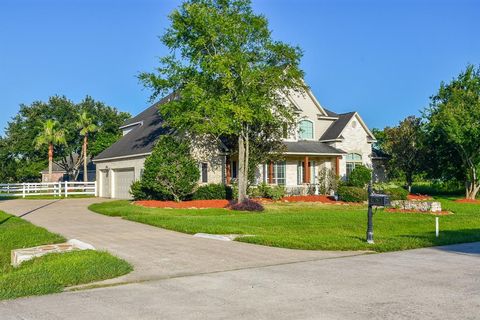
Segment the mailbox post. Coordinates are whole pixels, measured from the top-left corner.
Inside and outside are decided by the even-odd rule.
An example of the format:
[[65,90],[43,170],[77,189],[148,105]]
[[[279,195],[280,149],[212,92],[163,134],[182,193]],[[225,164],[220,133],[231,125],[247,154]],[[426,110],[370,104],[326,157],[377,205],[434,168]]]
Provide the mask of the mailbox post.
[[372,244],[374,243],[373,234],[373,205],[371,200],[372,192],[372,184],[370,180],[368,187],[368,215],[367,232],[366,236],[367,240],[367,243]]
[[390,206],[390,200],[389,196],[382,194],[374,194],[372,188],[372,183],[370,180],[368,187],[368,217],[367,230],[366,237],[367,243],[372,244],[374,243],[373,234],[373,206],[379,207],[385,207]]

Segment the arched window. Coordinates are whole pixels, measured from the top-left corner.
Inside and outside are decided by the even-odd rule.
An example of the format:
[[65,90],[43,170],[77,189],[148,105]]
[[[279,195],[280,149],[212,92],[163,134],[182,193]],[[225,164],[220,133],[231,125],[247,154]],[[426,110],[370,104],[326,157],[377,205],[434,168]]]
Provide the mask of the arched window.
[[309,120],[301,120],[299,123],[299,140],[313,140],[314,138],[313,122]]
[[357,153],[351,153],[346,156],[346,171],[347,177],[349,176],[351,172],[355,169],[356,165],[361,165],[362,163],[362,155]]

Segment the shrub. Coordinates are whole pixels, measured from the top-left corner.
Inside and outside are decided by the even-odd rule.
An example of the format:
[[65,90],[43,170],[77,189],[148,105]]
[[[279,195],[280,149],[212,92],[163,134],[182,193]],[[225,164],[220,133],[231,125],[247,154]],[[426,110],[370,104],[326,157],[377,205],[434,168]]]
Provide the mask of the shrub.
[[352,171],[348,177],[348,185],[351,186],[363,188],[370,182],[372,175],[372,170],[362,165],[357,165],[353,171]]
[[135,181],[130,188],[130,193],[133,197],[134,200],[150,200],[150,198],[147,194],[142,188],[142,185],[140,181]]
[[285,188],[282,186],[277,185],[273,186],[269,185],[265,183],[262,183],[256,187],[251,189],[250,194],[253,197],[259,197],[271,199],[276,201],[282,199],[285,195]]
[[232,210],[241,211],[252,211],[259,212],[264,211],[264,209],[263,205],[253,200],[249,199],[245,200],[245,201],[234,204],[231,208]]
[[329,194],[331,190],[332,191],[336,192],[338,188],[339,184],[339,178],[332,169],[324,167],[319,170],[318,177],[319,185],[318,183],[318,188],[319,194]]
[[223,199],[232,200],[232,188],[228,186],[221,184],[206,184],[208,185],[200,186],[194,193],[192,199],[195,200],[210,200]]
[[385,194],[390,196],[390,200],[407,200],[408,194],[409,194],[407,190],[401,187],[391,184],[378,184],[373,187],[375,192]]
[[340,200],[347,202],[362,202],[367,200],[368,199],[368,195],[367,191],[363,188],[351,186],[339,186],[338,190],[337,192]]
[[433,181],[431,182],[417,182],[413,184],[411,192],[416,194],[420,194],[433,196],[440,195],[463,195],[465,192],[465,187],[461,182],[451,181]]
[[152,153],[145,161],[145,169],[140,181],[140,186],[135,185],[134,191],[139,195],[145,195],[148,199],[180,201],[192,194],[194,189],[197,185],[200,173],[197,163],[190,154],[190,148],[188,143],[184,141],[180,141],[175,137],[169,135],[165,135],[160,137]]

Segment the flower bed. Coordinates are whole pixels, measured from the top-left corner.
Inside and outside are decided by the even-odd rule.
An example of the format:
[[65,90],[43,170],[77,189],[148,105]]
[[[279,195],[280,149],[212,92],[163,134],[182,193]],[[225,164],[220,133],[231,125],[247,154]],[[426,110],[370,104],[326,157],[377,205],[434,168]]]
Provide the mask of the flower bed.
[[409,194],[407,197],[408,200],[415,201],[419,201],[432,200],[433,198],[431,196],[418,194]]

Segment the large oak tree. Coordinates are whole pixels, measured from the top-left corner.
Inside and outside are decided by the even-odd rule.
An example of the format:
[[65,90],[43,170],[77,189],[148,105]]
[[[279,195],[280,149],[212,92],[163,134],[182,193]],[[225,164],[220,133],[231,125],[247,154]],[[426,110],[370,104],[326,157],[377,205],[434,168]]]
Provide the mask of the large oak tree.
[[425,115],[428,120],[428,140],[432,154],[439,156],[434,160],[438,165],[436,172],[439,177],[446,174],[459,178],[463,178],[466,183],[466,198],[474,199],[480,189],[480,179],[479,175],[480,165],[480,68],[469,65],[460,75],[449,83],[442,83],[437,94],[431,97],[430,107],[425,111]]
[[[194,135],[208,135],[215,138],[226,137],[235,137],[237,142],[235,149],[238,154],[239,164],[238,185],[240,202],[246,198],[248,174],[252,167],[249,159],[252,151],[251,142],[263,136],[263,143],[267,144],[281,139],[282,123],[292,123],[294,119],[293,107],[286,102],[286,95],[290,90],[297,91],[304,89],[303,74],[299,67],[301,52],[299,48],[273,40],[265,17],[254,13],[249,0],[187,0],[170,15],[171,24],[161,39],[164,45],[170,49],[171,54],[160,59],[160,65],[155,72],[141,74],[140,78],[144,85],[153,91],[152,99],[170,92],[177,92],[177,98],[162,106],[160,110],[167,125]],[[267,135],[261,135],[272,128],[278,128],[277,132]],[[256,148],[255,152],[269,152],[273,151]],[[278,146],[278,142],[271,145]]]

